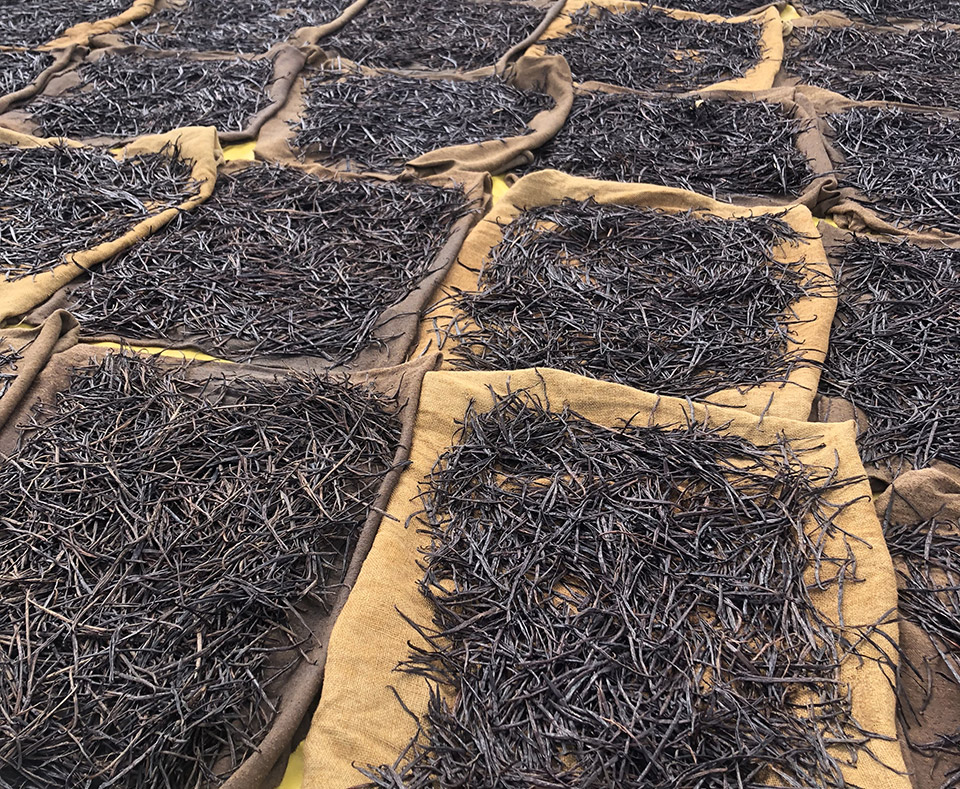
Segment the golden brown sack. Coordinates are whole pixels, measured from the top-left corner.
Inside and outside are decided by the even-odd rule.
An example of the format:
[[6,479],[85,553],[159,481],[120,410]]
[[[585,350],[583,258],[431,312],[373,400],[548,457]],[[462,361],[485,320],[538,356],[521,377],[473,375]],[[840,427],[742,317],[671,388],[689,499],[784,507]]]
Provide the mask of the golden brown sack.
[[[782,24],[777,9],[771,6],[757,15],[730,17],[664,9],[627,0],[570,0],[564,7],[564,13],[551,23],[538,43],[527,50],[527,55],[560,54],[568,59],[574,79],[585,89],[593,90],[605,84],[657,92],[686,92],[696,90],[764,90],[772,87],[783,56]],[[734,26],[725,34],[731,40],[709,41],[708,29],[713,28],[720,34],[724,25]],[[642,33],[639,24],[652,25],[651,30]],[[690,30],[684,31],[684,22],[689,23]],[[705,42],[714,45],[700,48]]]
[[900,598],[901,660],[898,675],[900,719],[914,789],[940,789],[953,781],[960,770],[960,638],[955,624],[960,613],[960,530],[960,469],[939,463],[930,468],[905,473],[876,499],[877,513],[883,524],[897,576]]
[[[159,230],[183,212],[193,210],[213,193],[222,152],[214,129],[197,127],[143,137],[123,147],[116,156],[69,140],[44,140],[0,129],[0,145],[4,148],[8,202],[4,222],[21,244],[5,246],[0,253],[0,321],[27,313],[92,267],[128,249]],[[29,211],[25,205],[37,202]],[[60,213],[60,203],[68,202]]]
[[284,366],[375,368],[404,362],[416,338],[421,312],[455,259],[465,237],[484,209],[488,198],[486,178],[475,174],[453,174],[409,181],[363,178],[320,168],[234,162],[220,170],[215,193],[199,210],[181,216],[169,227],[120,256],[108,259],[37,306],[24,320],[35,325],[57,308],[71,309],[89,339],[142,342],[161,347],[187,349],[233,360]]
[[[366,785],[365,774],[383,786],[424,785],[431,773],[472,786],[494,786],[503,775],[548,783],[586,775],[606,786],[692,779],[703,769],[735,770],[752,784],[799,778],[800,785],[909,788],[896,735],[893,677],[897,636],[895,580],[849,425],[818,425],[665,398],[551,369],[485,373],[433,372],[424,378],[411,455],[363,569],[332,634],[323,691],[306,743],[304,789],[338,789]],[[781,659],[791,664],[761,700],[737,712],[753,681],[778,673]],[[779,613],[760,637],[751,635],[766,604]],[[788,730],[799,736],[786,759],[779,743]],[[808,643],[805,659],[793,663],[784,653]],[[792,623],[809,633],[796,641],[781,631]],[[747,592],[759,578],[766,597]],[[745,511],[736,502],[742,492],[752,498]]]
[[[235,789],[258,789],[272,770],[281,772],[295,735],[321,688],[328,634],[363,561],[408,451],[422,374],[436,364],[435,356],[410,365],[343,376],[180,359],[76,342],[76,324],[62,311],[31,334],[14,332],[5,342],[20,349],[14,382],[0,397],[0,543],[3,547],[5,601],[0,622],[38,657],[30,674],[7,675],[0,752],[6,777],[53,787],[119,776],[138,785],[223,785]],[[21,704],[27,690],[35,702]]]
[[569,70],[562,57],[522,58],[498,72],[491,68],[469,73],[441,72],[402,74],[363,68],[325,55],[298,78],[282,111],[264,127],[256,146],[257,157],[267,160],[312,162],[353,172],[412,173],[423,175],[452,171],[501,173],[532,160],[531,152],[558,133],[569,113],[573,93]]
[[691,192],[648,185],[600,182],[543,170],[520,179],[470,234],[421,327],[419,348],[443,350],[447,367],[487,370],[546,365],[658,392],[744,408],[752,412],[806,419],[814,396],[836,302],[832,279],[813,219],[805,207],[735,207]]
[[0,126],[24,133],[45,137],[70,137],[93,144],[115,144],[130,141],[142,135],[165,133],[183,126],[216,126],[222,144],[243,142],[254,139],[263,125],[283,106],[292,85],[305,62],[305,53],[287,44],[262,55],[244,56],[233,54],[159,52],[133,46],[75,51],[72,66],[53,76],[38,95],[0,115]]

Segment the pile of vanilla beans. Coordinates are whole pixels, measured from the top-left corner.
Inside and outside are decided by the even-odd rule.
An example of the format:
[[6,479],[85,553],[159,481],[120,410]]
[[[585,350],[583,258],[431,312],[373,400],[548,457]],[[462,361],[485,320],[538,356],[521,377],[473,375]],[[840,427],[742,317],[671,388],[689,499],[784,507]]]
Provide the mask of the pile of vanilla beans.
[[241,131],[249,119],[268,104],[267,88],[273,78],[273,63],[269,60],[252,61],[240,59],[196,60],[175,56],[159,57],[134,53],[112,53],[94,61],[80,64],[77,68],[78,86],[59,95],[41,96],[28,103],[27,108],[40,136],[86,138],[107,137],[130,138],[146,134],[166,132],[182,126],[215,126],[222,132]]
[[888,30],[882,32],[856,27],[798,29],[793,32],[794,42],[786,48],[784,70],[810,84],[834,91],[855,100],[875,100],[960,108],[960,91],[955,76],[960,70],[960,32],[944,29],[916,29],[894,32]]
[[660,184],[715,195],[770,195],[784,197],[797,196],[812,177],[805,156],[797,146],[797,137],[809,124],[790,116],[780,105],[761,101],[730,102],[691,98],[657,99],[630,93],[592,93],[576,96],[569,117],[558,134],[537,151],[528,171],[553,168],[575,175],[606,180]]
[[355,171],[374,170],[393,172],[401,170],[407,162],[434,149],[522,135],[527,132],[527,124],[538,112],[553,106],[553,100],[544,93],[522,90],[496,77],[467,81],[448,79],[425,79],[394,75],[364,76],[339,72],[320,72],[307,83],[304,109],[296,125],[295,144],[301,154],[328,164],[342,164]]
[[798,241],[798,235],[780,219],[770,215],[728,220],[615,205],[601,205],[589,200],[526,210],[504,229],[504,234],[482,265],[477,292],[453,293],[445,303],[460,313],[441,339],[456,341],[446,352],[452,365],[462,369],[493,370],[546,366],[675,396],[704,396],[722,389],[785,379],[801,362],[789,336],[792,304],[805,297],[818,295],[821,284],[811,273],[773,259],[776,245]]
[[86,331],[136,338],[152,337],[178,341],[189,340],[211,353],[224,356],[259,354],[308,355],[346,362],[366,346],[382,312],[411,293],[431,270],[434,259],[449,237],[453,226],[468,210],[463,191],[426,185],[322,180],[300,169],[257,165],[219,176],[216,193],[195,211],[182,214],[165,229],[93,272],[74,292],[72,310]]
[[287,38],[301,27],[320,25],[334,21],[349,3],[345,0],[299,0],[293,9],[283,0],[236,0],[227,4],[213,0],[189,0],[180,7],[168,7],[154,13],[124,31],[125,37],[130,43],[153,49],[190,51],[202,50],[257,53],[268,49],[273,45]]
[[397,68],[420,68],[438,70],[469,70],[492,65],[515,44],[520,43],[534,32],[545,16],[545,10],[529,3],[491,0],[371,0],[360,14],[340,31],[322,40],[320,45],[350,60],[372,67]]
[[850,569],[823,554],[822,545],[835,512],[823,498],[844,486],[828,470],[806,467],[802,454],[784,440],[763,447],[696,423],[660,428],[643,422],[610,428],[592,423],[567,408],[554,412],[537,396],[523,390],[500,398],[489,413],[467,412],[459,442],[440,457],[425,487],[423,517],[432,540],[420,589],[434,609],[434,622],[418,628],[427,645],[413,650],[401,669],[440,683],[456,695],[433,695],[422,729],[395,764],[361,768],[376,787],[431,789],[436,786],[641,787],[845,786],[837,758],[851,741],[850,697],[834,676],[842,651],[835,632],[812,605],[804,568],[819,565],[818,587],[838,594]]
[[960,466],[960,354],[955,329],[960,316],[960,250],[923,248],[900,242],[883,243],[861,237],[845,246],[839,255],[840,301],[831,335],[829,350],[819,389],[822,395],[845,398],[865,414],[869,426],[857,441],[864,462],[881,464],[897,474],[905,464],[919,468],[939,459]]
[[276,713],[276,686],[302,657],[304,625],[297,618],[303,606],[324,610],[336,595],[356,539],[393,459],[399,432],[392,401],[337,380],[292,374],[279,379],[196,377],[151,358],[117,354],[71,370],[67,389],[37,409],[16,450],[0,461],[0,666],[0,787],[100,787],[106,776],[123,786],[166,787],[217,785],[254,751]]
[[181,159],[175,145],[162,152],[120,159],[100,150],[56,144],[48,147],[23,148],[15,146],[0,146],[0,181],[3,185],[3,196],[0,202],[0,279],[11,280],[42,273],[64,262],[64,256],[119,237],[149,215],[179,204],[196,190],[191,178],[191,164]]
[[763,58],[759,26],[753,22],[730,24],[689,19],[679,20],[653,8],[615,12],[603,7],[586,6],[572,15],[573,30],[564,37],[546,41],[547,53],[565,56],[576,80],[604,82],[635,89],[668,92],[683,92],[742,76]]

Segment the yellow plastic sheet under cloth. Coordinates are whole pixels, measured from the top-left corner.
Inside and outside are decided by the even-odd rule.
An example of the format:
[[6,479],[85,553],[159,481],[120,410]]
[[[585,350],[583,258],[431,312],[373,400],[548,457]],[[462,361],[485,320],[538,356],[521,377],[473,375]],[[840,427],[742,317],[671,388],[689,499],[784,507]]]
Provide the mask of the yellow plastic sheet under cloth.
[[228,360],[222,359],[199,352],[150,346],[122,345],[118,343],[106,341],[91,343],[92,346],[104,347],[121,350],[131,350],[136,352],[188,360],[205,361],[213,361],[233,364]]
[[303,777],[303,745],[302,742],[290,756],[288,761],[286,770],[282,780],[277,789],[301,789]]
[[801,16],[793,5],[787,4],[780,12],[781,21],[790,21],[798,18]]
[[493,203],[496,203],[505,192],[510,188],[503,176],[492,176],[492,185],[491,194]]
[[254,152],[256,141],[249,141],[249,142],[225,146],[222,150],[225,161],[246,160],[251,161],[255,159]]

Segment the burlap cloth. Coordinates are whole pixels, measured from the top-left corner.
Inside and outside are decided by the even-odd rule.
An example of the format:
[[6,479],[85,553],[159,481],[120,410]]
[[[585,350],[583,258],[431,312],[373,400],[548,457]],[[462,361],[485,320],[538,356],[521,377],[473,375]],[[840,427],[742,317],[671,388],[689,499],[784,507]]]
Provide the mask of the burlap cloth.
[[[452,171],[501,173],[532,160],[532,151],[554,136],[561,128],[569,113],[573,98],[573,90],[569,69],[564,58],[550,56],[541,58],[523,57],[498,72],[493,68],[465,73],[453,72],[410,72],[420,78],[466,81],[488,78],[499,72],[507,83],[523,90],[542,92],[554,99],[555,105],[538,113],[528,120],[529,133],[503,139],[482,141],[427,151],[408,162],[407,167],[416,174],[423,175]],[[323,69],[353,71],[366,76],[396,74],[401,72],[363,68],[344,60],[329,57],[321,51],[311,58],[311,64],[317,70],[301,74],[292,85],[288,99],[277,115],[264,125],[256,146],[256,157],[270,161],[310,160],[309,156],[296,149],[294,125],[305,109],[304,93],[312,76],[320,76]],[[328,166],[337,167],[336,163],[328,162]],[[410,118],[411,124],[416,124],[416,118]]]
[[52,53],[53,62],[34,77],[30,83],[6,95],[0,95],[0,114],[4,113],[11,107],[28,100],[42,91],[49,81],[73,60],[76,46],[71,45],[63,49]]
[[[166,146],[177,145],[182,160],[192,162],[192,179],[196,183],[195,194],[175,208],[168,208],[137,222],[132,222],[129,230],[119,237],[107,240],[93,247],[68,255],[62,263],[49,271],[11,281],[0,280],[0,321],[25,314],[42,303],[89,268],[107,260],[163,227],[182,211],[191,210],[206,200],[213,192],[222,153],[215,130],[208,127],[190,127],[159,135],[145,136],[123,147],[119,152],[119,156],[132,157],[142,154],[162,152]],[[28,147],[50,146],[63,142],[74,147],[82,147],[79,143],[54,139],[46,140],[0,129],[0,144]],[[65,233],[70,233],[70,228],[64,228]]]
[[780,436],[818,446],[804,461],[837,469],[839,478],[862,478],[842,491],[843,503],[851,501],[835,521],[840,533],[829,539],[825,554],[845,558],[852,551],[859,583],[847,584],[840,603],[835,590],[814,593],[813,603],[833,623],[842,609],[845,635],[854,646],[839,668],[839,678],[850,690],[854,717],[863,728],[878,735],[869,740],[870,753],[841,768],[850,785],[875,789],[909,789],[896,732],[893,674],[897,598],[893,570],[859,462],[851,425],[826,425],[792,421],[770,416],[762,420],[741,411],[693,404],[548,369],[485,373],[433,372],[425,376],[409,465],[387,507],[392,518],[383,522],[352,593],[331,635],[323,693],[306,741],[303,789],[343,789],[365,783],[354,765],[392,764],[416,732],[415,719],[425,713],[430,689],[421,677],[394,670],[413,648],[427,645],[407,621],[431,623],[432,609],[417,587],[424,571],[419,561],[430,540],[414,513],[422,509],[418,489],[445,448],[452,445],[469,402],[482,414],[492,406],[493,394],[530,388],[556,411],[566,406],[597,424],[614,427],[626,420],[666,425],[684,424],[692,418],[757,443],[770,443]]
[[[913,230],[891,221],[882,214],[870,207],[869,200],[860,191],[849,185],[843,185],[842,175],[839,179],[838,199],[829,211],[829,218],[841,228],[853,231],[905,236],[921,241],[942,242],[956,238],[956,234],[946,233],[931,226]],[[940,109],[932,110],[896,102],[866,101],[860,102],[848,99],[836,93],[822,89],[808,86],[798,86],[796,90],[796,100],[811,115],[817,118],[820,132],[824,140],[825,149],[837,171],[843,167],[844,158],[831,143],[833,132],[825,115],[838,114],[854,108],[898,108],[910,112],[930,113],[934,112],[949,118],[960,119],[960,112]]]
[[[960,665],[960,655],[942,642],[938,643],[915,622],[902,618],[900,624],[900,647],[902,654],[898,680],[898,688],[905,755],[911,770],[914,789],[938,789],[953,784],[948,779],[960,769],[960,752],[955,748],[937,748],[936,743],[942,737],[956,739],[960,733],[960,683],[956,678]],[[960,519],[960,469],[937,463],[932,468],[904,473],[876,499],[877,513],[881,520],[892,526],[921,528],[922,524],[932,519],[956,525]],[[893,559],[899,583],[903,584],[904,558],[894,552]],[[935,563],[938,557],[934,551],[930,557]],[[956,596],[956,589],[944,593]]]
[[[566,198],[581,201],[591,198],[602,204],[620,204],[679,212],[691,210],[726,218],[782,212],[781,208],[741,208],[687,191],[647,185],[594,181],[549,170],[532,174],[521,179],[494,205],[493,209],[473,230],[464,243],[457,263],[451,270],[433,301],[438,301],[455,290],[476,291],[478,271],[491,248],[502,239],[502,226],[517,217],[525,208],[559,204]],[[835,292],[822,284],[832,282],[832,276],[810,212],[805,207],[797,206],[787,210],[781,218],[804,237],[797,245],[782,245],[778,252],[783,262],[805,267],[808,282],[818,282],[817,296],[805,298],[793,306],[792,312],[797,321],[790,328],[791,350],[796,352],[800,361],[784,382],[768,383],[743,389],[731,388],[708,397],[710,403],[743,408],[753,413],[796,418],[809,413],[819,379],[819,364],[825,357],[829,332],[836,305]],[[445,305],[432,310],[421,325],[418,347],[424,352],[437,347],[438,335],[460,316]],[[452,345],[444,344],[439,350],[449,349]]]
[[[782,23],[777,8],[772,6],[753,16],[726,17],[678,10],[663,9],[664,13],[676,19],[685,19],[716,23],[735,24],[751,21],[757,23],[761,29],[761,38],[762,59],[742,76],[707,86],[698,86],[699,91],[728,90],[757,91],[773,87],[775,78],[780,68],[783,55]],[[548,52],[544,42],[565,37],[574,33],[575,27],[572,22],[572,15],[585,6],[604,8],[614,12],[647,9],[649,5],[628,0],[568,0],[561,15],[550,24],[538,42],[527,50],[526,54],[540,56]],[[605,83],[587,81],[579,84],[586,90],[592,90]]]
[[[214,53],[184,53],[158,52],[135,46],[123,46],[89,50],[81,47],[75,50],[69,66],[49,79],[42,91],[36,92],[33,98],[51,97],[68,99],[86,92],[81,88],[82,82],[78,70],[88,63],[94,63],[104,58],[119,58],[141,56],[149,58],[196,61],[246,60],[250,61],[273,60],[272,76],[264,90],[264,102],[262,107],[244,121],[243,128],[236,130],[218,130],[220,141],[226,145],[255,139],[263,126],[284,104],[291,88],[305,62],[305,54],[295,46],[283,45],[261,55],[252,56],[226,55]],[[42,131],[31,113],[31,102],[15,108],[9,108],[0,115],[0,126],[27,134],[38,134]],[[136,138],[117,135],[106,130],[99,135],[79,138],[85,142],[99,145],[120,144]],[[134,96],[139,88],[134,81],[129,87]],[[229,86],[225,86],[225,99],[229,100]],[[190,125],[190,119],[185,119],[183,125]],[[136,79],[135,72],[130,78]]]
[[[437,254],[423,277],[409,294],[381,314],[365,348],[341,369],[365,370],[396,365],[404,362],[417,339],[420,317],[437,287],[451,267],[467,234],[484,212],[489,202],[489,180],[478,174],[461,173],[427,178],[425,182],[441,188],[462,188],[467,198],[469,213],[454,224],[444,245]],[[184,332],[171,336],[139,336],[134,338],[113,334],[86,332],[83,337],[90,341],[129,342],[135,340],[140,344],[193,352],[213,352],[211,348],[205,348],[202,339]],[[24,317],[27,323],[38,324],[59,310],[71,308],[86,286],[86,280],[76,279],[52,294]],[[254,355],[252,363],[273,367],[320,370],[331,367],[331,363],[317,357],[296,356],[282,357]],[[306,166],[301,168],[319,177],[349,181],[366,179],[358,175],[334,172],[318,166]],[[220,172],[227,174],[262,165],[239,161],[226,164]],[[229,347],[242,357],[247,346],[239,340]],[[110,267],[110,260],[104,257],[101,265]],[[190,265],[189,256],[185,256],[184,266]],[[0,305],[4,292],[0,289]]]

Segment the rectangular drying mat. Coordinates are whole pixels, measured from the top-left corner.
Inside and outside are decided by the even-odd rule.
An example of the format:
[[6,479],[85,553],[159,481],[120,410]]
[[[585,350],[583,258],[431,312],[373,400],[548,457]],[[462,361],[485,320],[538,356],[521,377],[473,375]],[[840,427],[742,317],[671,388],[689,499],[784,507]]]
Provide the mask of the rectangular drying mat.
[[26,0],[18,3],[8,3],[0,13],[0,46],[17,46],[53,50],[88,44],[92,36],[111,30],[118,26],[145,16],[153,7],[155,0],[89,0]]
[[344,377],[207,362],[195,363],[84,344],[67,347],[69,318],[58,313],[26,350],[18,379],[0,400],[0,486],[4,486],[0,514],[4,593],[0,619],[13,638],[2,649],[17,664],[31,653],[30,674],[12,671],[0,676],[3,777],[25,789],[50,789],[112,779],[139,786],[223,785],[232,789],[260,789],[270,771],[281,771],[295,734],[320,690],[329,631],[362,564],[409,446],[421,376],[436,360]]
[[[776,774],[801,774],[799,785],[908,788],[895,727],[896,592],[893,572],[848,425],[819,425],[708,407],[546,369],[488,373],[431,372],[425,376],[410,458],[364,566],[331,637],[323,694],[306,741],[304,789],[338,789],[366,785],[359,769],[380,777],[376,786],[430,785],[431,773],[455,785],[494,786],[502,776],[551,785],[583,779],[610,786],[684,785],[713,767],[745,785],[777,784]],[[742,719],[735,698],[780,661],[766,639],[796,616],[811,623],[808,635],[778,642],[787,651],[809,644],[802,671],[794,662]],[[750,617],[765,604],[735,586],[745,577],[756,577],[773,597],[786,593],[797,607],[769,631]],[[776,540],[760,525],[763,488],[783,507],[776,516],[794,523]],[[743,510],[715,489],[742,475],[758,497]],[[780,704],[798,739],[786,735],[787,757],[782,761],[769,715]],[[734,653],[721,658],[723,647],[699,664],[693,648],[716,637]],[[729,581],[703,570],[696,557],[737,567]],[[427,715],[443,722],[443,745],[428,722],[416,746],[408,747]],[[707,462],[696,446],[734,446]],[[726,538],[706,536],[718,518],[730,529]],[[456,675],[460,696],[435,684]],[[641,493],[641,480],[663,480],[656,492]],[[759,745],[751,746],[728,736],[734,728]],[[833,728],[826,720],[839,706],[846,710]],[[820,680],[825,707],[814,707]],[[782,555],[782,565],[765,564],[772,554]]]
[[222,154],[213,128],[185,128],[163,135],[146,136],[123,147],[116,155],[67,140],[43,140],[0,129],[0,163],[7,193],[0,203],[0,217],[10,240],[0,246],[0,321],[19,316],[38,306],[90,267],[128,249],[185,211],[189,211],[212,195]]
[[283,43],[304,44],[319,27],[337,26],[345,22],[350,8],[358,3],[347,0],[306,0],[293,8],[284,0],[247,0],[227,6],[214,0],[158,0],[156,8],[150,16],[95,38],[92,43],[99,47],[133,45],[158,50],[197,51],[257,55]]
[[649,97],[639,92],[609,87],[595,91],[577,90],[569,116],[558,134],[534,152],[534,160],[520,172],[554,168],[572,175],[607,180],[657,184],[699,192],[741,204],[799,203],[817,213],[825,211],[836,198],[836,180],[816,122],[793,99],[793,89],[785,88],[751,92],[717,91],[680,97]]
[[5,112],[7,108],[28,100],[42,90],[49,80],[66,66],[72,60],[75,47],[71,47],[53,53],[41,52],[19,49],[0,49],[0,113]]
[[0,126],[43,137],[69,137],[97,144],[114,144],[148,134],[165,133],[180,126],[216,126],[222,144],[235,143],[254,139],[265,122],[279,110],[305,61],[305,54],[293,46],[281,46],[264,55],[253,57],[196,53],[156,52],[137,47],[117,47],[95,50],[85,55],[79,50],[72,66],[50,80],[42,92],[23,105],[0,115]]
[[821,223],[824,244],[837,278],[838,303],[820,383],[816,414],[823,421],[855,420],[859,427],[858,444],[861,456],[872,477],[888,481],[904,471],[940,461],[960,465],[960,356],[957,348],[955,327],[960,317],[960,238],[949,244],[893,236],[857,235]]
[[841,199],[830,211],[829,217],[842,227],[854,231],[867,231],[939,241],[960,236],[960,152],[954,143],[955,129],[960,113],[948,110],[931,110],[899,104],[870,101],[856,102],[822,89],[803,86],[796,89],[798,101],[817,117],[827,150],[837,171]]
[[784,60],[776,85],[806,84],[835,92],[851,100],[864,101],[887,101],[932,107],[960,109],[960,91],[955,76],[960,68],[960,30],[935,26],[915,26],[905,29],[889,26],[871,26],[856,24],[832,14],[816,15],[792,20],[785,25]]
[[924,0],[920,2],[913,0],[801,0],[799,7],[807,13],[820,12],[831,12],[835,15],[845,15],[850,18],[880,24],[885,22],[907,27],[918,20],[943,24],[960,24],[960,12],[954,0]]
[[490,370],[534,366],[550,366],[676,396],[688,396],[771,415],[807,417],[814,397],[835,306],[834,284],[810,212],[804,207],[739,208],[691,192],[647,185],[600,182],[544,170],[521,178],[470,234],[421,325],[419,348],[442,350],[447,367]]
[[264,126],[256,147],[257,157],[269,161],[301,160],[352,171],[396,173],[408,168],[422,175],[452,170],[498,174],[530,159],[532,150],[549,140],[562,128],[572,101],[572,84],[566,63],[558,57],[522,58],[499,74],[490,69],[467,76],[452,72],[406,75],[360,68],[345,61],[323,59],[297,79],[284,108]]
[[785,4],[781,2],[759,2],[755,0],[667,0],[656,4],[664,8],[688,11],[693,11],[706,14],[715,14],[723,16],[750,15],[763,12],[769,7],[774,6],[781,10]]
[[[730,18],[661,8],[627,0],[569,0],[564,7],[564,13],[551,23],[539,41],[526,52],[531,55],[560,54],[568,60],[575,80],[590,91],[605,83],[654,92],[683,92],[714,89],[763,90],[772,87],[782,59],[783,45],[779,13],[774,6],[757,15]],[[721,40],[712,48],[708,48],[710,33],[726,35],[728,40]]]
[[937,463],[933,467],[904,473],[876,498],[876,507],[896,570],[900,602],[900,660],[897,688],[905,758],[911,773],[913,789],[941,789],[953,782],[960,771],[960,754],[956,748],[960,737],[960,641],[955,624],[960,612],[960,468]]
[[368,67],[407,70],[452,70],[467,72],[496,66],[500,68],[518,56],[544,32],[549,24],[560,12],[564,0],[556,0],[548,7],[544,2],[514,2],[510,0],[465,0],[459,3],[448,0],[371,0],[362,6],[346,25],[334,25],[314,31],[308,40],[332,54]]
[[382,181],[300,167],[238,162],[223,167],[214,194],[198,211],[183,215],[150,241],[101,264],[25,317],[29,323],[38,323],[55,308],[68,307],[79,320],[86,338],[140,340],[156,346],[196,350],[237,361],[290,362],[319,367],[346,366],[356,369],[387,366],[403,362],[416,338],[422,309],[455,258],[466,235],[484,209],[487,199],[486,180],[478,175],[439,176],[423,181]]

